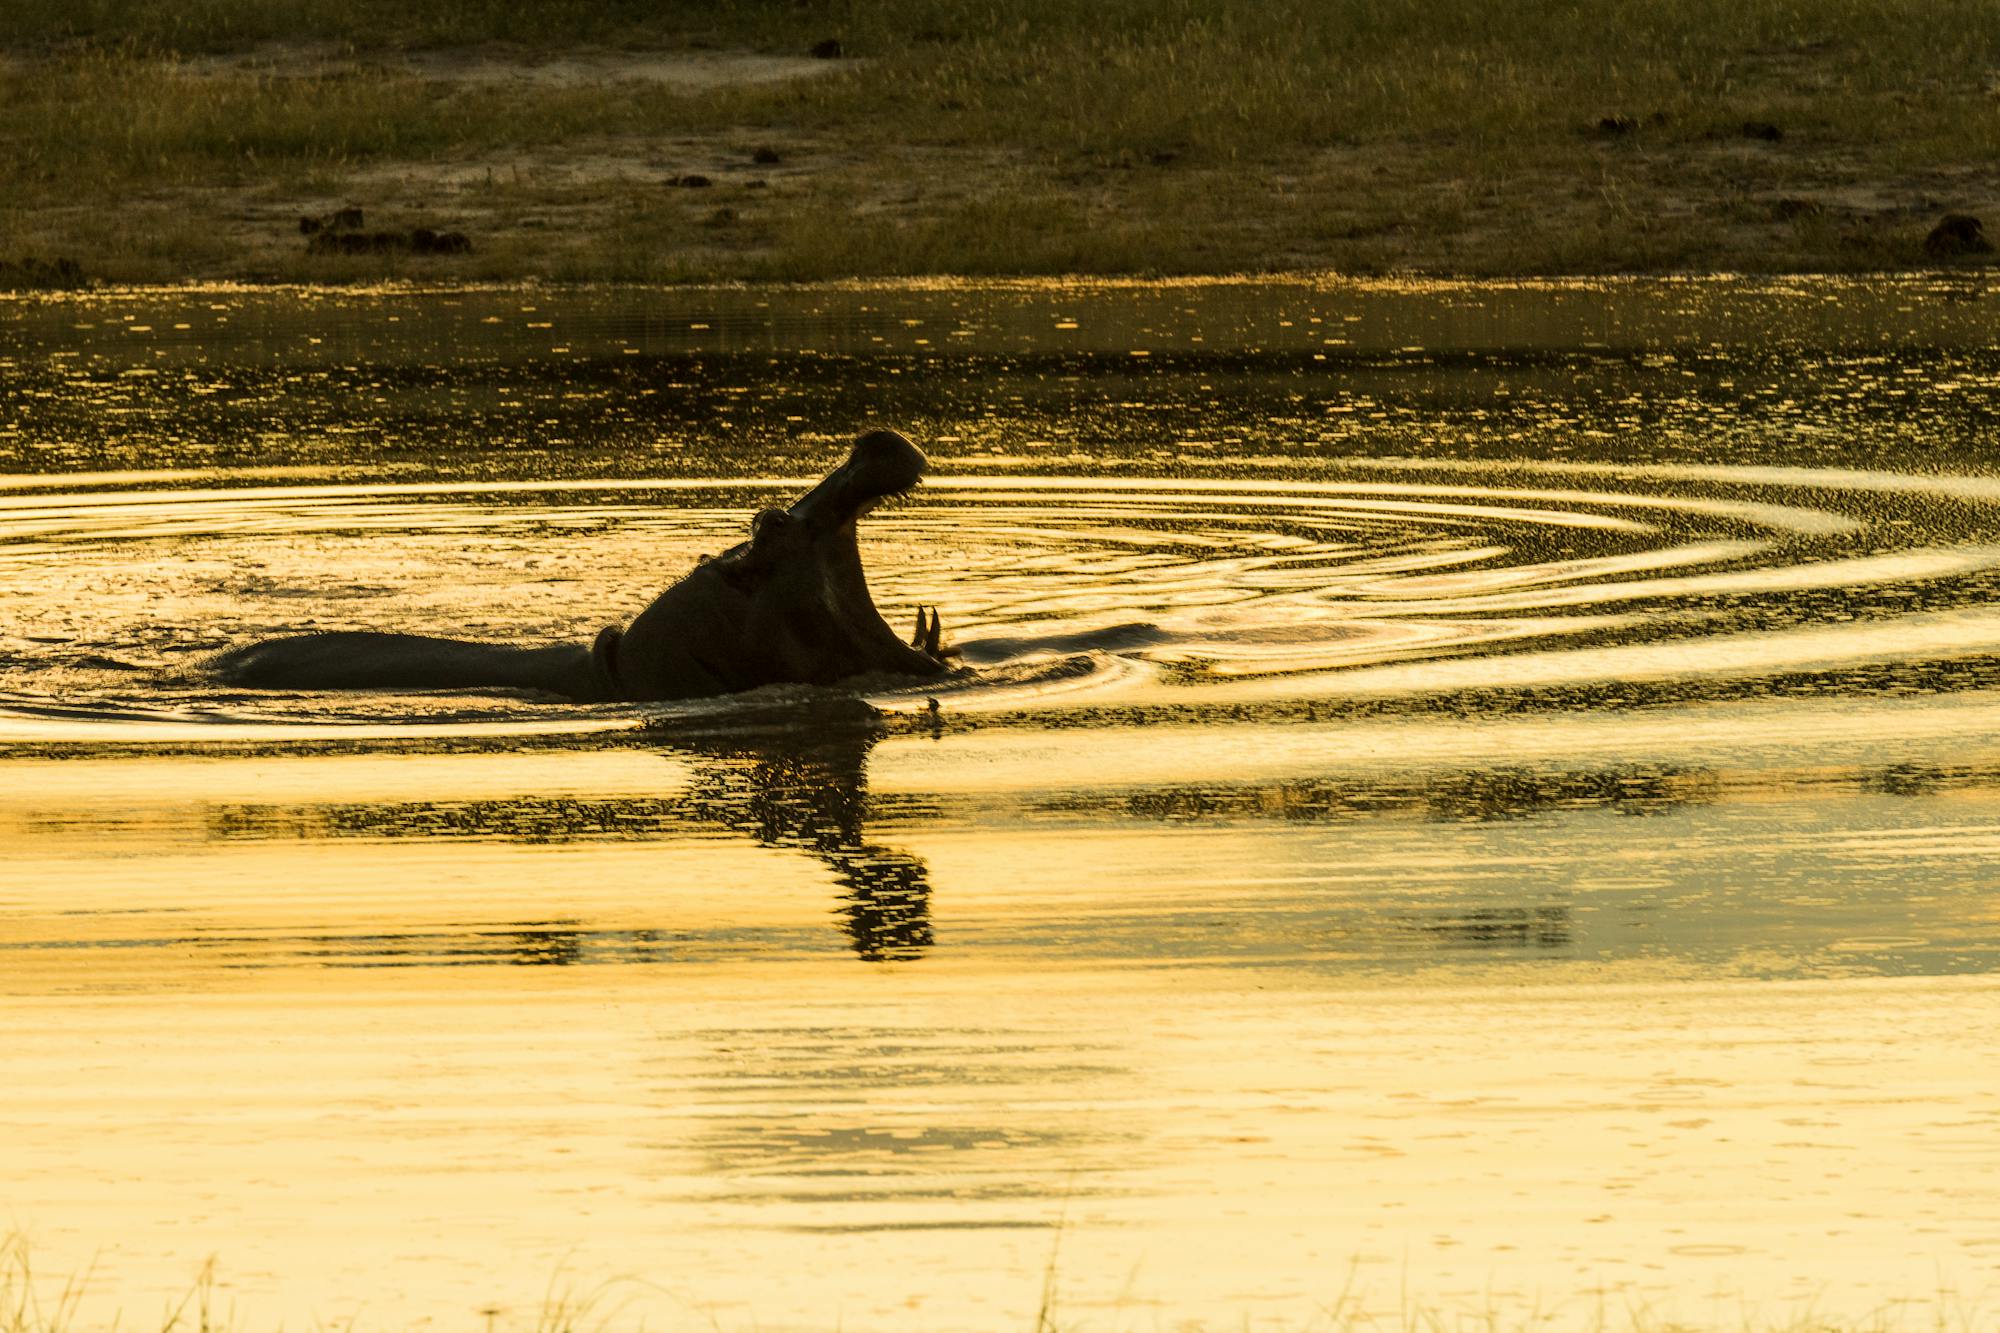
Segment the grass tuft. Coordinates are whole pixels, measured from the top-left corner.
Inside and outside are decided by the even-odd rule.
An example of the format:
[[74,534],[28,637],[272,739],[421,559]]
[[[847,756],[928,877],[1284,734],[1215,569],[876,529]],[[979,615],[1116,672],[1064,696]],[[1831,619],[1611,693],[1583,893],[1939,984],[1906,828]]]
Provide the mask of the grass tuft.
[[46,1290],[48,1283],[37,1280],[26,1238],[17,1234],[0,1238],[0,1333],[66,1333],[77,1326],[76,1316],[89,1276],[65,1278],[51,1291]]

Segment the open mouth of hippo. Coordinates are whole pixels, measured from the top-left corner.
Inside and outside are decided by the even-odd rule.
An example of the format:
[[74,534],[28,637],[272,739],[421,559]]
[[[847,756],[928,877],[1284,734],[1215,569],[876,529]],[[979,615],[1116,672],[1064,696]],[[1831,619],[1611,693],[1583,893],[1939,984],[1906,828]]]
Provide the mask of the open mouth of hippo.
[[811,547],[812,557],[801,566],[819,572],[819,594],[831,625],[839,628],[822,642],[831,669],[847,676],[875,672],[933,675],[945,670],[948,651],[942,646],[940,618],[935,608],[917,607],[915,628],[907,642],[883,618],[870,591],[858,544],[857,522],[881,504],[910,493],[929,466],[926,456],[914,443],[895,431],[877,429],[857,439],[847,460],[784,510],[766,510],[753,522],[753,549],[773,535],[772,527],[782,527]]

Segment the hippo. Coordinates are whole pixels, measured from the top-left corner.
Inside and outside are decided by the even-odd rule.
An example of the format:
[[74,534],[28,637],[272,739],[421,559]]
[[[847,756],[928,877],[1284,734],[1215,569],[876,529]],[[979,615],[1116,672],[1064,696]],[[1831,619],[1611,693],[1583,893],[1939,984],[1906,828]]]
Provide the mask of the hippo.
[[856,541],[856,521],[880,502],[912,489],[928,465],[922,450],[898,432],[879,428],[859,437],[846,460],[787,508],[767,508],[753,516],[750,539],[698,564],[622,629],[605,628],[593,642],[529,646],[381,632],[310,633],[263,641],[227,651],[208,663],[208,673],[229,685],[278,690],[454,690],[492,687],[541,691],[581,702],[674,700],[722,695],[779,683],[831,684],[863,675],[938,676],[955,653],[942,645],[938,612],[918,607],[915,631],[907,643],[882,619],[870,596]]

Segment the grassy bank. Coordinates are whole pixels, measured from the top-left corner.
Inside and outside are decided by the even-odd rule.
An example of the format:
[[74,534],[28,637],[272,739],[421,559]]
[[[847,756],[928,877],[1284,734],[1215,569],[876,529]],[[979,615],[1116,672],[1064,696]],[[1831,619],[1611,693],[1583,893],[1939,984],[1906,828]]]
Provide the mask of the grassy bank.
[[[2000,30],[1984,0],[1650,0],[1492,5],[1489,0],[1270,0],[1254,6],[1183,0],[665,4],[620,0],[15,0],[0,9],[0,165],[13,187],[0,205],[0,260],[67,257],[104,279],[357,279],[401,275],[583,279],[798,278],[919,273],[1198,272],[1307,268],[1497,274],[1669,270],[1836,271],[1924,264],[1923,236],[1943,212],[1987,213],[2000,233]],[[297,218],[360,204],[370,231],[459,230],[473,242],[465,255],[420,255],[387,243],[358,254],[308,252]],[[832,39],[838,59],[807,54]]]

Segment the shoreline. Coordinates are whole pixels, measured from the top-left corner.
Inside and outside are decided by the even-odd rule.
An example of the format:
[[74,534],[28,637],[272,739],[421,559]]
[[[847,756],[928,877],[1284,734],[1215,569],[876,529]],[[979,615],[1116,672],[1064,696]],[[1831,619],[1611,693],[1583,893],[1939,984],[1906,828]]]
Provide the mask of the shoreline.
[[1829,279],[1847,283],[1946,288],[1946,299],[1973,299],[2000,292],[2000,265],[1889,268],[1838,272],[1807,270],[1756,272],[1733,270],[1702,271],[1500,274],[1409,272],[1360,273],[1307,269],[1151,275],[1078,273],[881,275],[770,279],[689,277],[667,280],[519,277],[448,278],[435,276],[334,279],[189,279],[133,282],[85,281],[72,285],[10,286],[0,281],[0,303],[25,304],[63,300],[217,296],[285,296],[343,298],[533,294],[704,293],[851,294],[1054,293],[1065,288],[1084,295],[1123,292],[1203,291],[1239,287],[1275,287],[1300,291],[1402,294],[1428,289],[1443,292],[1551,292],[1599,287],[1609,290],[1654,286],[1777,288]]
[[307,276],[197,277],[121,282],[86,275],[75,282],[9,284],[0,269],[0,301],[81,296],[185,296],[189,294],[299,294],[303,296],[444,296],[474,292],[743,292],[811,292],[1041,290],[1065,286],[1095,290],[1166,290],[1264,285],[1387,291],[1424,286],[1495,290],[1551,290],[1601,284],[1767,284],[1773,286],[1833,277],[1846,282],[1963,282],[2000,289],[2000,261],[1989,264],[1914,264],[1897,268],[1746,270],[1739,268],[1692,268],[1598,272],[1441,272],[1429,269],[1352,272],[1335,268],[1275,268],[1205,272],[927,272],[923,274],[851,274],[810,278],[752,278],[690,274],[671,278],[552,278],[535,274],[457,278],[443,274],[311,278]]
[[[1157,266],[1075,257],[1074,262],[998,264],[989,255],[963,266],[908,265],[879,259],[818,261],[765,244],[708,256],[682,248],[640,246],[592,228],[583,219],[604,203],[582,198],[547,224],[560,238],[545,243],[504,226],[466,232],[466,256],[432,258],[408,252],[405,237],[429,231],[411,205],[394,203],[379,211],[347,203],[371,218],[386,212],[393,225],[362,235],[381,251],[354,255],[285,254],[287,208],[265,208],[249,218],[231,190],[189,188],[126,210],[120,237],[91,236],[67,205],[22,203],[6,210],[0,253],[0,294],[151,288],[226,288],[352,290],[384,285],[422,288],[642,286],[675,287],[1086,281],[1178,284],[1282,280],[1364,282],[1521,283],[1542,281],[1976,277],[2000,274],[2000,257],[1977,247],[1939,259],[1924,256],[1925,240],[1949,219],[1969,217],[1982,224],[1975,245],[2000,232],[1983,230],[1989,214],[1939,211],[1870,220],[1868,235],[1850,235],[1832,244],[1785,244],[1757,257],[1734,245],[1711,257],[1685,255],[1620,264],[1616,250],[1538,258],[1486,255],[1469,261],[1425,260],[1406,247],[1378,247],[1357,261],[1334,249],[1319,259],[1201,264],[1182,254]],[[198,239],[180,243],[164,235],[191,214],[211,219]],[[909,224],[934,229],[946,221],[917,214]]]

